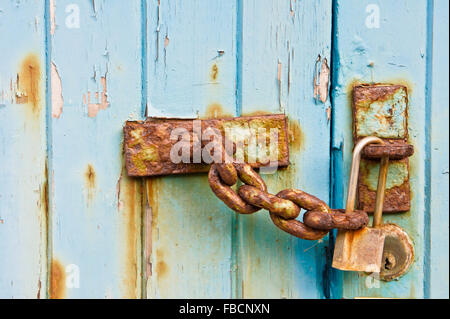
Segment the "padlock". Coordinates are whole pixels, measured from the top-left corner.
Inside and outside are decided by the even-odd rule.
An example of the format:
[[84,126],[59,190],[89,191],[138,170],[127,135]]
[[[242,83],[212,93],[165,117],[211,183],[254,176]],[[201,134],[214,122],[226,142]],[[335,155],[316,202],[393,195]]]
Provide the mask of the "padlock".
[[[384,156],[381,161],[377,188],[375,209],[372,227],[365,227],[359,230],[338,230],[335,246],[332,267],[342,270],[351,271],[361,271],[373,273],[379,273],[381,268],[385,237],[384,233],[380,227],[382,224],[382,214],[387,172],[389,161],[388,157]],[[353,212],[355,204],[356,195],[361,153],[365,146],[372,143],[385,144],[380,138],[374,137],[365,137],[356,145],[353,154],[351,171],[348,189],[346,208],[346,213]]]

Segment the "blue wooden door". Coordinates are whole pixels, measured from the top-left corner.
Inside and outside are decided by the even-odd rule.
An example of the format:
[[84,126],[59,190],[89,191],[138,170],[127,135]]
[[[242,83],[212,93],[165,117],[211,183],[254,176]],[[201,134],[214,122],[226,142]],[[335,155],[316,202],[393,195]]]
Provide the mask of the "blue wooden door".
[[[18,1],[6,0],[0,4],[0,286],[0,298],[261,298],[448,297],[448,121],[448,70],[448,1],[341,0],[188,0],[79,1],[75,0]],[[290,167],[264,177],[271,194],[286,188],[298,188],[323,199],[337,208],[343,208],[352,143],[349,89],[354,82],[390,82],[406,84],[410,90],[410,141],[416,149],[411,161],[412,209],[407,213],[387,217],[405,228],[415,243],[416,259],[409,272],[398,281],[373,283],[364,274],[340,272],[331,268],[333,233],[319,241],[306,241],[291,236],[274,227],[266,211],[249,216],[238,216],[212,194],[205,174],[139,179],[127,177],[122,152],[122,126],[126,120],[139,120],[147,116],[186,118],[210,118],[284,112],[289,119],[290,145]]]

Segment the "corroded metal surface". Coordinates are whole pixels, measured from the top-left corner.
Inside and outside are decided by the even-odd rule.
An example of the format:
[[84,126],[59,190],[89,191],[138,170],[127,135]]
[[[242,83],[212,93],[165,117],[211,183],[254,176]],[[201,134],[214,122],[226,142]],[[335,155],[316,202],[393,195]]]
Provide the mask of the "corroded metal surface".
[[[203,135],[207,128],[217,129],[224,136],[226,130],[233,132],[233,143],[243,144],[244,162],[251,158],[256,160],[248,162],[254,169],[268,164],[260,156],[262,147],[267,148],[265,153],[278,154],[278,167],[287,166],[289,162],[288,137],[286,119],[285,115],[278,114],[276,115],[267,115],[220,119],[197,120],[200,122],[201,132],[196,132],[194,120],[183,120],[150,118],[145,121],[127,121],[123,129],[125,158],[128,175],[133,176],[148,176],[207,172],[209,167],[201,158],[196,161],[193,157],[191,163],[174,163],[171,159],[170,154],[173,147],[179,140],[170,138],[174,129],[184,129],[188,132],[190,141],[196,142],[189,144],[190,154],[194,154],[194,144],[199,142],[203,146],[210,141],[200,140],[198,135]],[[267,135],[263,137],[265,144],[257,144],[257,148],[249,148],[248,141],[255,137],[250,134],[256,131],[259,135],[260,129],[267,130]],[[278,135],[278,143],[270,143],[269,139],[270,129],[277,129]],[[258,142],[262,138],[258,136]],[[257,152],[259,157],[254,156]]]
[[[407,159],[396,161],[392,161],[389,165],[384,205],[383,203],[383,213],[389,213],[404,212],[410,210],[410,194],[409,171],[409,163]],[[359,183],[358,187],[359,197],[358,203],[360,209],[370,213],[374,212],[376,194],[377,176],[379,165],[379,161],[371,160],[362,160],[360,170]]]
[[[345,229],[359,229],[366,226],[369,220],[368,216],[365,212],[361,211],[346,213],[342,210],[331,210],[326,203],[314,196],[297,189],[286,189],[275,195],[268,193],[266,185],[259,175],[247,164],[238,164],[234,163],[238,172],[240,178],[246,185],[241,186],[237,194],[230,186],[225,184],[221,173],[218,168],[219,164],[212,165],[209,174],[208,178],[210,186],[215,195],[233,210],[241,214],[252,214],[263,208],[269,211],[271,219],[276,226],[286,232],[296,237],[308,240],[317,240],[323,238],[332,228]],[[299,216],[302,208],[308,211],[304,215],[303,223],[295,219]],[[223,175],[227,176],[230,174],[226,173]]]
[[353,110],[355,121],[355,137],[370,136],[376,136],[387,139],[406,139],[408,134],[407,127],[407,105],[408,101],[407,88],[401,85],[392,85],[376,84],[374,85],[358,85],[353,88]]
[[[349,229],[359,229],[367,225],[369,216],[364,212],[345,213],[337,210],[332,211],[326,203],[316,197],[297,189],[286,189],[274,195],[267,192],[267,187],[263,179],[253,169],[249,164],[232,162],[231,166],[226,167],[223,163],[223,158],[228,156],[222,144],[215,142],[214,147],[218,147],[219,154],[213,158],[215,163],[211,166],[208,177],[209,184],[215,195],[234,211],[241,214],[252,214],[263,208],[269,211],[271,219],[276,226],[286,232],[301,239],[314,240],[323,238],[332,228]],[[237,194],[231,187],[237,181],[233,179],[232,184],[225,181],[230,177],[238,174],[240,179],[245,185],[240,187]],[[302,208],[307,210],[303,223],[296,219],[299,215]],[[372,137],[365,140],[376,140],[382,143],[381,139]],[[354,184],[356,189],[356,178]]]
[[367,214],[363,211],[357,210],[346,214],[344,209],[331,209],[330,214],[324,214],[320,211],[309,211],[305,213],[303,217],[303,221],[308,225],[316,229],[329,230],[334,228],[339,229],[356,230],[361,228],[367,226],[369,222],[369,218]]
[[383,264],[381,268],[380,278],[385,281],[390,281],[399,277],[405,274],[414,260],[414,248],[411,240],[406,232],[402,228],[395,224],[384,224],[381,228],[385,236],[385,240],[382,260]]
[[355,231],[343,230],[340,231],[337,236],[333,259],[332,267],[335,268],[348,271],[356,271],[379,272],[382,259],[383,245],[385,237],[383,233],[380,229],[365,227],[363,229]]
[[388,141],[387,140],[385,145],[369,145],[364,149],[362,153],[362,157],[368,159],[379,159],[387,155],[390,160],[399,160],[410,157],[414,154],[414,148],[412,145],[408,144],[393,143]]
[[375,84],[373,85],[358,85],[353,88],[353,109],[354,139],[355,143],[365,136],[373,135],[383,139],[386,145],[371,145],[366,147],[362,153],[363,159],[361,163],[358,190],[358,205],[359,209],[372,213],[374,208],[379,159],[385,155],[389,155],[390,161],[383,212],[388,213],[404,212],[410,209],[409,157],[415,152],[413,146],[408,144],[408,91],[405,85]]

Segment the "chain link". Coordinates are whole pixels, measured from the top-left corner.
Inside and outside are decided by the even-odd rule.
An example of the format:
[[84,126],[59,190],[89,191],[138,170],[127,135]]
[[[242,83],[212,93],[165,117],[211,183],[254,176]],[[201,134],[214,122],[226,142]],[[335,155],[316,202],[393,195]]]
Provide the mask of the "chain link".
[[[297,189],[285,189],[274,195],[267,192],[267,186],[259,174],[255,172],[249,164],[232,162],[222,147],[223,156],[221,160],[225,159],[230,162],[212,164],[208,176],[209,184],[214,194],[233,210],[241,214],[252,214],[263,208],[269,211],[272,222],[280,229],[296,237],[308,240],[317,240],[323,238],[333,228],[351,230],[360,229],[368,224],[369,220],[367,213],[363,211],[354,211],[346,214],[344,209],[330,209],[326,203],[314,196]],[[237,181],[238,177],[245,185],[240,186],[237,193],[231,188]],[[306,210],[302,222],[296,219],[302,209]]]

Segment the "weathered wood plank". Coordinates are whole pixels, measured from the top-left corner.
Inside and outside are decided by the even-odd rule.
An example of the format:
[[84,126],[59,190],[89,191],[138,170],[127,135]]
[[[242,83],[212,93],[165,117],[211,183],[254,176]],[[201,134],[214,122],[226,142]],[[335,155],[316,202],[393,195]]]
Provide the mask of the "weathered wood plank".
[[[385,215],[384,221],[396,223],[405,229],[414,242],[416,258],[408,273],[398,281],[386,283],[360,273],[350,272],[344,273],[343,297],[390,297],[419,298],[424,296],[424,272],[427,272],[424,257],[425,202],[426,138],[426,99],[427,23],[427,3],[423,1],[390,1],[384,0],[372,1],[346,1],[338,0],[334,8],[336,22],[335,51],[334,59],[333,102],[334,139],[332,143],[336,147],[335,152],[343,154],[343,163],[336,163],[337,167],[342,166],[342,171],[336,174],[347,178],[350,166],[352,147],[352,120],[350,99],[352,84],[359,82],[375,82],[401,84],[408,86],[409,98],[409,142],[415,146],[415,153],[410,159],[410,179],[412,194],[411,211],[401,214]],[[334,181],[338,188],[335,200],[344,204],[346,191],[346,181]]]
[[141,294],[141,213],[142,184],[141,180],[128,178],[123,165],[122,142],[122,126],[127,119],[139,119],[141,115],[141,1],[87,1],[59,0],[51,2],[52,42],[51,54],[52,84],[52,173],[53,178],[52,199],[52,262],[50,298],[139,298]]
[[430,265],[429,298],[449,298],[449,197],[449,162],[448,158],[449,150],[449,92],[448,88],[449,72],[449,2],[445,0],[435,0],[434,5],[434,10],[428,12],[433,15],[432,61],[431,96],[431,141],[430,145],[431,167],[430,226]]
[[[326,118],[329,101],[323,103],[314,99],[314,89],[315,63],[319,56],[330,61],[331,33],[331,1],[288,1],[256,0],[254,1],[239,1],[241,6],[238,13],[241,37],[238,43],[239,73],[240,84],[238,91],[240,102],[239,107],[244,115],[257,112],[286,113],[289,119],[289,126],[292,136],[290,148],[290,165],[288,169],[264,176],[270,192],[275,193],[283,189],[292,187],[301,189],[327,201],[329,196],[329,152],[330,128]],[[238,297],[251,298],[316,298],[323,297],[323,275],[325,267],[325,248],[326,238],[318,242],[301,240],[285,233],[272,224],[267,211],[262,211],[249,216],[239,216],[237,241],[239,274],[237,282]],[[327,71],[323,63],[321,92],[322,98],[327,99],[328,85]],[[320,71],[322,64],[318,65]]]
[[[235,103],[236,58],[235,51],[235,2],[202,0],[188,1],[147,1],[147,40],[148,116],[205,118],[210,117],[235,116]],[[213,194],[209,187],[206,174],[199,175],[147,178],[147,189],[150,208],[147,216],[146,233],[147,297],[152,298],[231,298],[232,267],[232,220],[235,214]]]
[[45,298],[47,283],[46,279],[47,265],[47,215],[48,209],[47,195],[48,189],[47,176],[46,133],[46,98],[45,35],[44,7],[43,2],[29,1],[22,2],[4,1],[0,4],[0,129],[0,261],[0,298]]

